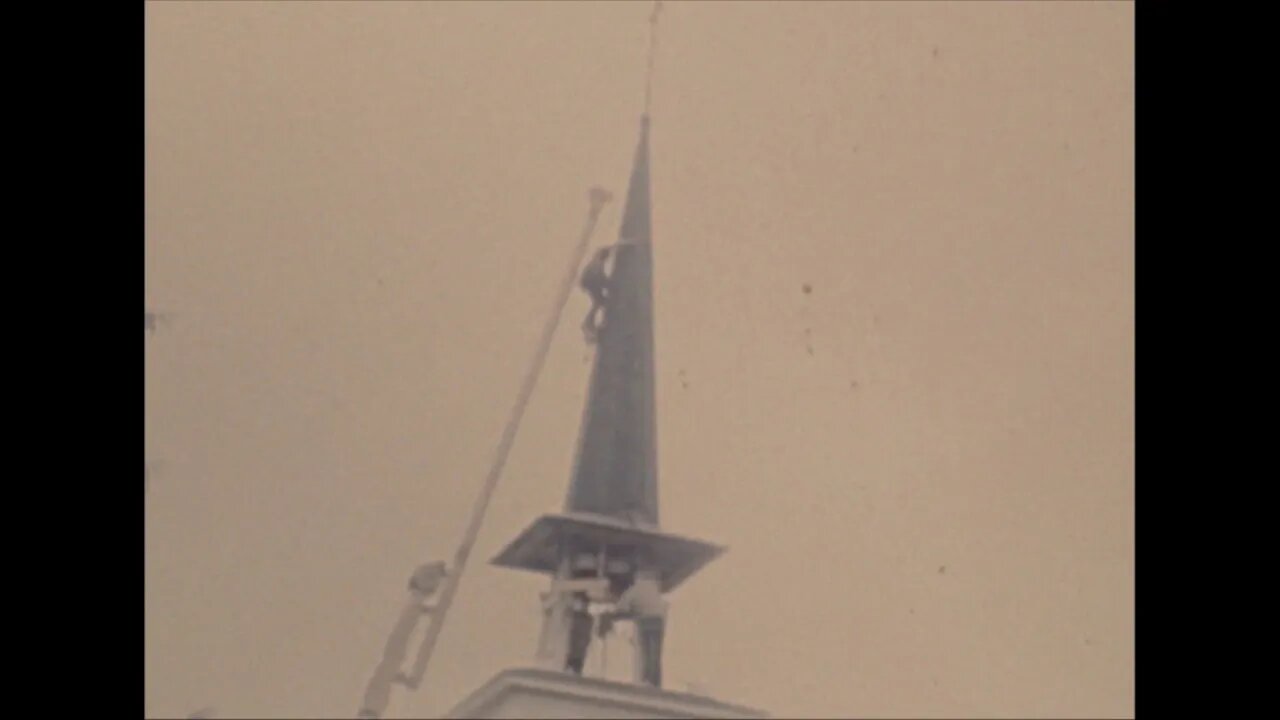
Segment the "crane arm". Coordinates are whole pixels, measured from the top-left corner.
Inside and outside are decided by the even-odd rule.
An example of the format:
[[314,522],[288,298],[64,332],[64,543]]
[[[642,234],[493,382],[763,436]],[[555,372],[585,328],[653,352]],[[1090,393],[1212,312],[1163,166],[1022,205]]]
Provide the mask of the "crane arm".
[[473,507],[469,523],[443,582],[438,603],[430,614],[430,621],[411,670],[407,675],[398,672],[416,617],[411,617],[411,608],[406,607],[388,642],[387,650],[369,685],[358,717],[372,720],[381,717],[389,701],[391,684],[398,681],[414,691],[421,685],[449,609],[458,589],[462,575],[481,528],[484,516],[501,475],[527,405],[534,390],[561,316],[575,285],[578,273],[602,209],[612,196],[605,190],[596,186],[589,193],[590,207],[587,221],[574,252],[572,262],[562,283],[552,311],[547,319],[532,363],[524,379],[508,422],[498,443],[490,469]]

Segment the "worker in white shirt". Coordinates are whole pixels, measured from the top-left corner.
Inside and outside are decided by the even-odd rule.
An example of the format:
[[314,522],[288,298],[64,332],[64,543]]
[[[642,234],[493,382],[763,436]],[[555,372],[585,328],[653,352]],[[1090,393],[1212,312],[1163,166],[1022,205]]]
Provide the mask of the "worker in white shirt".
[[602,614],[599,633],[602,637],[609,631],[614,620],[629,619],[635,622],[642,665],[642,677],[644,682],[655,687],[661,687],[661,654],[668,604],[662,595],[659,579],[656,573],[650,570],[639,570],[631,586],[621,595],[613,611]]

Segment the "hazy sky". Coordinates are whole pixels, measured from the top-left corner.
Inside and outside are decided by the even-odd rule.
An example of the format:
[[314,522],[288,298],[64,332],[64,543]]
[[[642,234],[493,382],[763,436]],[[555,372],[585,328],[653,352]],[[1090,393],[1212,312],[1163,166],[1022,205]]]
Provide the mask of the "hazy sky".
[[[789,716],[1125,716],[1134,706],[1133,4],[1125,3],[714,3],[668,3],[662,13],[653,100],[653,177],[660,488],[664,527],[726,544],[731,550],[674,594],[665,673],[674,687],[695,681],[717,697]],[[413,566],[453,552],[585,214],[587,188],[598,182],[622,194],[639,126],[649,3],[165,3],[146,8],[146,307],[173,315],[147,339],[147,561],[146,696],[151,714],[176,716],[213,704],[221,716],[351,717],[397,613]],[[587,300],[574,295],[422,691],[394,695],[390,717],[439,714],[501,669],[532,658],[543,580],[485,564],[538,513],[558,510],[566,488],[589,368],[578,325]],[[599,242],[613,239],[622,208],[607,209]]]

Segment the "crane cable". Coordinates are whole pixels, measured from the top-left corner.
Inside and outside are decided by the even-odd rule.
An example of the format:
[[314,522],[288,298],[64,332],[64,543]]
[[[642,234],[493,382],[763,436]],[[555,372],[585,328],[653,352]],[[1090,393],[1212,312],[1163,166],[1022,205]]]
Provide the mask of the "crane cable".
[[[495,451],[489,472],[473,507],[469,524],[448,570],[429,624],[410,673],[397,679],[412,691],[421,685],[450,606],[459,586],[464,569],[477,538],[486,512],[501,475],[524,413],[538,380],[564,309],[571,294],[603,206],[612,199],[609,192],[599,187],[593,187],[589,194],[590,206],[588,218],[575,249],[552,310],[545,323],[536,353],[524,379],[511,414]],[[375,712],[374,717],[380,716],[382,710],[369,708]]]

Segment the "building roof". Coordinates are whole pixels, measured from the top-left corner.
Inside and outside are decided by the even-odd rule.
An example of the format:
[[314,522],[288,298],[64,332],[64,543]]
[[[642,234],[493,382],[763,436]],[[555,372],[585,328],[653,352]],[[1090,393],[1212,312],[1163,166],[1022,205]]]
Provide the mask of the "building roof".
[[[626,683],[534,668],[514,668],[503,671],[468,696],[444,717],[451,718],[514,717],[536,718],[545,717],[709,718],[768,718],[767,714],[752,708],[726,703],[693,693],[664,690],[641,684]],[[529,702],[532,698],[543,702]]]

